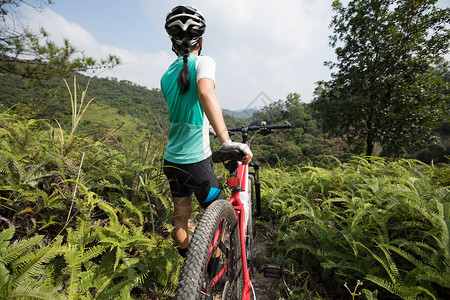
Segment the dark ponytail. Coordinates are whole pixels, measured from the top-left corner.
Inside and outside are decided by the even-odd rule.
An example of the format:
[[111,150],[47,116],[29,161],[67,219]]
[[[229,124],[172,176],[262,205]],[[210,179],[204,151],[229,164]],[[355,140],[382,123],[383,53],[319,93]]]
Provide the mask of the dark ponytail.
[[180,53],[183,57],[183,65],[179,73],[178,78],[178,84],[180,88],[181,94],[184,94],[189,88],[190,82],[190,78],[188,66],[188,59],[190,52],[190,38],[188,35],[183,38],[181,45],[179,47]]

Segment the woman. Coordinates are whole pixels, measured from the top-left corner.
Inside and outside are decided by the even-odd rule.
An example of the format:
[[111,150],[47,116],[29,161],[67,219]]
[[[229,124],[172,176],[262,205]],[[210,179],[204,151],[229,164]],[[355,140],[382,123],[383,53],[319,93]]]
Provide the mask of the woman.
[[209,140],[209,124],[211,124],[222,144],[220,149],[237,149],[246,154],[241,160],[245,165],[251,161],[252,153],[246,144],[231,142],[224,120],[221,107],[215,92],[215,62],[208,56],[199,56],[202,48],[204,32],[206,28],[204,16],[195,8],[190,6],[177,6],[167,15],[165,28],[172,41],[172,50],[179,56],[169,67],[161,79],[161,89],[168,106],[170,123],[169,140],[165,153],[164,172],[169,181],[174,204],[174,214],[173,223],[175,228],[174,238],[179,247],[180,254],[185,257],[189,243],[188,222],[192,209],[192,194],[194,193],[201,206],[205,208],[214,200],[223,198],[218,181],[213,171],[211,159],[211,152]]

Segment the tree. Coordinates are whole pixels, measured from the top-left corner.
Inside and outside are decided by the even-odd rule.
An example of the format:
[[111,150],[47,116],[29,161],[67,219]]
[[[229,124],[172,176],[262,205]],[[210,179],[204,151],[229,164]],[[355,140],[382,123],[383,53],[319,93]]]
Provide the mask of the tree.
[[330,38],[330,44],[335,50],[337,61],[325,63],[332,69],[337,69],[330,81],[320,83],[319,94],[312,105],[319,111],[325,130],[344,137],[356,146],[363,145],[367,155],[372,155],[375,143],[381,144],[385,155],[400,156],[406,147],[430,141],[432,129],[443,123],[448,115],[447,95],[443,93],[446,85],[436,66],[446,64],[442,57],[449,51],[450,41],[450,30],[448,26],[450,19],[450,8],[440,9],[435,6],[437,0],[351,0],[346,7],[338,0],[331,5],[336,13],[331,23],[333,34]]
[[58,77],[66,75],[76,71],[85,71],[89,69],[94,69],[106,67],[113,67],[119,63],[118,57],[111,55],[106,59],[97,62],[93,58],[87,57],[72,46],[66,39],[63,46],[58,46],[48,38],[47,33],[43,27],[38,33],[33,32],[16,17],[16,8],[21,5],[30,5],[39,10],[42,6],[51,4],[52,0],[0,0],[0,70],[19,75],[23,77],[38,79],[47,79],[53,77]]

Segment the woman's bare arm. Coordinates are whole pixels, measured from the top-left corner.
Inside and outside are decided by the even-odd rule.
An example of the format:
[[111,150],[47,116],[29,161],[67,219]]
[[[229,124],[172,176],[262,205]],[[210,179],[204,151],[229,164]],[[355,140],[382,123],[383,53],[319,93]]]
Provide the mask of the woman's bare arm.
[[[223,143],[230,139],[223,117],[222,109],[215,92],[215,84],[213,80],[208,78],[201,78],[197,83],[198,93],[200,102],[203,109],[217,135],[222,143]],[[252,154],[246,154],[241,160],[242,163],[247,164],[252,160]]]
[[215,85],[214,81],[208,78],[201,78],[197,83],[199,99],[202,107],[210,123],[214,129],[217,135],[222,143],[226,141],[230,138],[223,118],[222,108],[221,107],[215,92]]

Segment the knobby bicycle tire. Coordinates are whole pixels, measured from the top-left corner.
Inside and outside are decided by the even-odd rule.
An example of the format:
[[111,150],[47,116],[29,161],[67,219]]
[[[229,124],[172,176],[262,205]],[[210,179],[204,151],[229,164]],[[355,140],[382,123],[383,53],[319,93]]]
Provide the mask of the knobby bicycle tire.
[[[188,253],[181,272],[179,284],[177,288],[175,299],[240,299],[242,296],[243,285],[242,278],[242,271],[241,250],[237,225],[237,221],[235,212],[231,204],[224,200],[216,200],[207,208],[195,230],[194,234],[190,243]],[[221,276],[222,272],[226,274],[215,283],[214,280]],[[211,257],[219,255],[217,253],[221,255],[211,260]],[[214,241],[216,241],[213,248]]]

